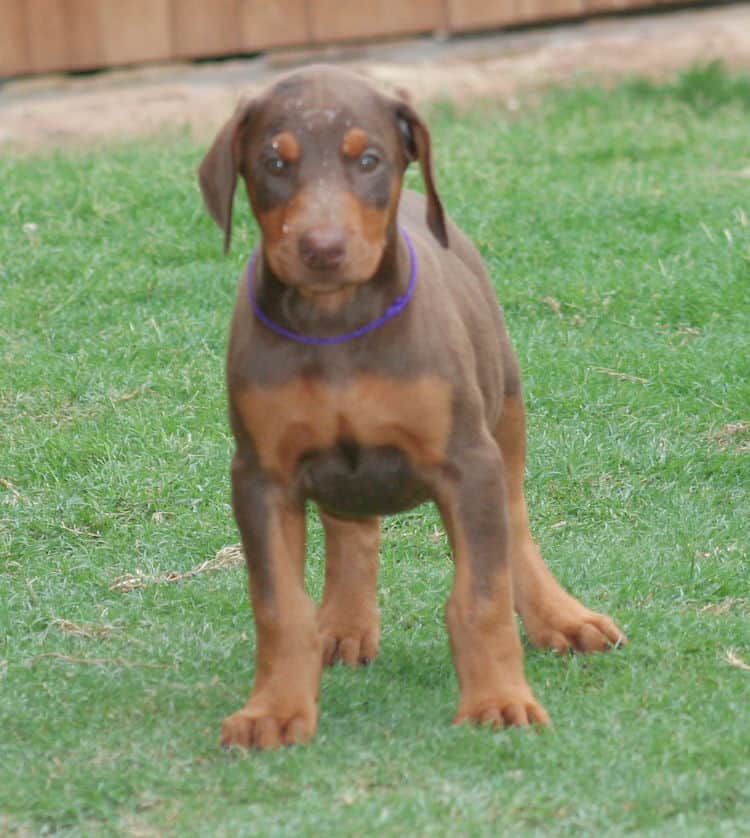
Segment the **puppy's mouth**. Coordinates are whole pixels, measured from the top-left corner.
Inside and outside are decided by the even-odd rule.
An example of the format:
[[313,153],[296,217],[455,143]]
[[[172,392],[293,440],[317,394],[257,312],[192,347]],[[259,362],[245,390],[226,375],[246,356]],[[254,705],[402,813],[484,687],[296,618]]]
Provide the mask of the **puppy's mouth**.
[[295,286],[295,290],[305,297],[320,297],[328,295],[337,294],[346,289],[353,287],[354,283],[327,283],[323,284],[317,283],[306,283],[304,284]]
[[369,281],[375,274],[382,256],[383,248],[363,253],[357,253],[354,247],[352,253],[334,267],[322,268],[313,268],[300,259],[296,253],[291,253],[287,250],[273,252],[269,261],[272,269],[279,280],[303,296],[324,296],[353,290]]
[[355,280],[349,279],[344,276],[330,275],[326,276],[309,276],[302,280],[298,280],[291,284],[294,289],[303,296],[323,296],[333,294],[337,294],[348,289],[353,289],[357,286],[362,284],[362,280]]

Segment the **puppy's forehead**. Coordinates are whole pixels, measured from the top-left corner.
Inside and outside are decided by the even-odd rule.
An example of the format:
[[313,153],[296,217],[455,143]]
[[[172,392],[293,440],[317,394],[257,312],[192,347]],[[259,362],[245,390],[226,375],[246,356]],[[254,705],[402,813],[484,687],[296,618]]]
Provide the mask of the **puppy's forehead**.
[[330,70],[320,71],[299,72],[283,78],[269,90],[265,108],[269,126],[277,131],[286,130],[293,132],[316,135],[334,133],[341,136],[356,128],[367,134],[375,134],[386,130],[392,119],[383,97],[364,80],[350,73]]

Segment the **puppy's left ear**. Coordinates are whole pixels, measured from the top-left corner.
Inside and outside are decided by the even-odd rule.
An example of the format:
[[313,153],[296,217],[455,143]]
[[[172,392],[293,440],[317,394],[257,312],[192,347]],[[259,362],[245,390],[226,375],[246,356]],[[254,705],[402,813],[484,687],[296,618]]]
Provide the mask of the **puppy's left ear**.
[[444,248],[449,246],[444,210],[436,188],[432,164],[430,135],[427,126],[408,101],[403,92],[397,91],[402,100],[396,103],[396,118],[405,149],[408,162],[419,161],[427,198],[427,223],[429,228]]

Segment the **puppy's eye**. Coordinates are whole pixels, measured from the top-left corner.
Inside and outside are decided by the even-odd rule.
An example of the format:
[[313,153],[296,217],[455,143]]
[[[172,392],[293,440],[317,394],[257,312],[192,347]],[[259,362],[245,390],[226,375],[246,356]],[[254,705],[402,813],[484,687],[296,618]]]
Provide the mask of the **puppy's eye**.
[[278,155],[274,155],[265,159],[264,163],[264,167],[267,172],[272,175],[280,175],[285,173],[289,165]]
[[376,152],[368,150],[361,155],[358,161],[359,169],[364,172],[370,172],[377,168],[380,163],[380,159]]

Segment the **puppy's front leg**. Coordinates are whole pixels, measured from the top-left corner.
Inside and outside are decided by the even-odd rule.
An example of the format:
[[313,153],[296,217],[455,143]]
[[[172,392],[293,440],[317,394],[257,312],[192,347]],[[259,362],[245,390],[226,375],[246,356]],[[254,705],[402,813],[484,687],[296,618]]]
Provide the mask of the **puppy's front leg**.
[[238,452],[232,462],[233,507],[242,537],[249,573],[250,593],[256,628],[256,670],[253,688],[244,707],[224,720],[221,737],[221,745],[238,745],[260,749],[308,741],[314,734],[317,723],[322,650],[317,627],[315,606],[304,589],[304,559],[305,523],[304,508],[290,500],[286,493],[246,457]]
[[469,720],[480,724],[525,726],[532,723],[547,724],[550,717],[536,700],[524,676],[522,650],[513,614],[512,583],[509,559],[509,542],[501,456],[493,440],[488,437],[472,446],[462,458],[455,475],[442,486],[437,500],[452,546],[455,565],[454,585],[447,604],[446,615],[453,656],[460,687],[459,707],[454,722]]

